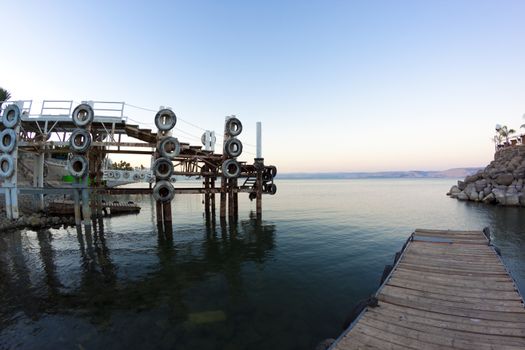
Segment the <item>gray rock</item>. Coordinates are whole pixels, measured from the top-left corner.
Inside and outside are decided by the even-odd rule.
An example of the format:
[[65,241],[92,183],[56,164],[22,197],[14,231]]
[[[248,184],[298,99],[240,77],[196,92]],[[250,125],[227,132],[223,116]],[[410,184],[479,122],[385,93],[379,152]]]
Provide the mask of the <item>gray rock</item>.
[[476,191],[480,192],[481,191],[487,186],[487,181],[484,179],[480,179],[475,182],[475,187]]
[[507,193],[506,196],[506,205],[509,206],[518,206],[520,203],[519,197],[517,193],[510,193],[512,194]]
[[512,174],[506,173],[504,174],[498,175],[498,177],[496,179],[496,183],[499,183],[497,184],[507,186],[509,185],[514,181],[514,177]]
[[482,199],[482,202],[487,204],[494,203],[496,198],[494,197],[496,196],[492,193],[491,193],[487,195]]
[[453,198],[457,196],[461,191],[458,187],[458,186],[453,185],[455,186],[452,186],[448,193],[446,194],[448,195],[453,197]]
[[471,175],[466,177],[465,180],[466,183],[472,183],[476,181],[480,178],[480,174],[479,173],[477,174]]
[[38,227],[42,226],[42,222],[41,218],[35,215],[32,215],[29,219],[28,224],[33,227]]
[[492,192],[494,194],[496,203],[503,205],[507,204],[506,203],[506,194],[505,196],[506,191],[496,188],[494,188]]
[[458,183],[457,187],[462,191],[466,188],[466,183],[462,181],[458,181]]
[[458,200],[467,201],[469,198],[465,192],[460,192],[457,196],[457,198]]

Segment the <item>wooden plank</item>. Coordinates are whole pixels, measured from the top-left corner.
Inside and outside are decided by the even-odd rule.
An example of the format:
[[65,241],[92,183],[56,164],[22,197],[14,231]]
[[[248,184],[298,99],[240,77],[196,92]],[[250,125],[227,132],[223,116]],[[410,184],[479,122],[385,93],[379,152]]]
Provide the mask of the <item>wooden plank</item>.
[[520,339],[525,339],[525,329],[519,328],[496,327],[492,322],[480,324],[480,322],[469,321],[469,319],[463,318],[452,321],[448,320],[441,320],[420,315],[407,313],[405,310],[401,311],[397,311],[383,307],[384,303],[381,307],[368,310],[366,316],[374,315],[382,319],[388,320],[393,323],[402,322],[406,322],[414,324],[433,326],[439,329],[466,332],[472,336],[485,335],[490,335],[516,337]]
[[457,288],[480,289],[494,291],[515,291],[515,286],[513,282],[502,282],[494,283],[494,281],[486,281],[481,279],[477,280],[470,279],[460,279],[460,278],[443,275],[439,277],[428,275],[416,275],[399,270],[395,270],[391,278],[399,278],[406,280],[420,281],[445,287]]
[[497,306],[501,306],[519,308],[523,308],[523,303],[518,300],[505,300],[497,299],[479,298],[475,298],[471,296],[459,296],[456,294],[443,294],[424,291],[409,289],[391,285],[387,285],[383,288],[382,292],[387,293],[392,290],[394,291],[402,292],[405,294],[428,298],[441,300],[458,302],[468,304],[485,304]]
[[421,349],[443,348],[447,349],[452,348],[458,349],[489,350],[493,350],[495,345],[499,349],[523,349],[525,342],[523,339],[517,338],[506,339],[505,337],[493,336],[469,335],[466,333],[443,330],[434,331],[435,327],[429,326],[408,324],[407,322],[403,322],[389,323],[377,318],[368,317],[361,320],[360,324],[368,326],[389,334],[390,336],[394,335],[402,337],[410,344],[415,340],[422,343]]
[[381,293],[381,296],[389,296],[402,299],[408,302],[429,303],[436,307],[441,306],[453,308],[459,308],[467,310],[491,311],[505,312],[512,313],[525,314],[525,310],[522,305],[505,306],[489,304],[490,303],[467,303],[450,300],[445,300],[442,298],[430,298],[426,296],[418,295],[415,293],[407,293],[401,288],[384,288]]
[[520,322],[525,323],[525,313],[497,312],[485,311],[466,309],[455,307],[446,307],[441,304],[415,298],[407,298],[409,297],[402,298],[390,296],[391,295],[380,294],[378,297],[379,300],[406,307],[413,308],[451,315],[499,321]]
[[[439,277],[446,276],[466,280],[470,280],[479,281],[480,277],[479,276],[459,275],[443,272],[437,270],[432,272],[425,272],[424,276],[434,276]],[[508,275],[504,274],[500,274],[498,275],[493,275],[483,276],[483,280],[487,281],[498,282],[514,282]],[[396,271],[402,271],[407,273],[414,274],[414,271],[400,267],[396,267]]]
[[417,228],[414,232],[434,233],[439,234],[448,234],[446,233],[454,234],[454,233],[458,234],[462,234],[481,235],[485,236],[484,235],[482,231],[470,231],[450,230],[443,230],[427,229],[423,229]]
[[471,296],[477,298],[481,298],[505,300],[521,300],[519,296],[516,292],[498,291],[493,292],[479,289],[471,289],[445,288],[428,283],[425,283],[407,280],[390,279],[386,285],[389,285],[416,290],[449,295],[455,295],[467,297]]
[[521,330],[525,329],[525,323],[504,321],[487,320],[467,317],[429,312],[428,311],[411,308],[407,308],[386,302],[382,302],[380,308],[381,312],[386,311],[394,313],[398,316],[395,317],[405,316],[407,315],[421,317],[430,320],[464,325],[465,327],[473,326],[485,327],[489,328],[491,327],[512,330],[519,329]]
[[479,269],[457,268],[450,267],[444,268],[436,267],[435,265],[423,264],[417,265],[419,264],[406,263],[402,261],[398,264],[401,267],[418,271],[423,271],[423,272],[427,271],[432,272],[441,271],[445,273],[450,273],[470,275],[474,276],[474,275],[482,277],[492,275],[507,275],[507,271],[486,271]]

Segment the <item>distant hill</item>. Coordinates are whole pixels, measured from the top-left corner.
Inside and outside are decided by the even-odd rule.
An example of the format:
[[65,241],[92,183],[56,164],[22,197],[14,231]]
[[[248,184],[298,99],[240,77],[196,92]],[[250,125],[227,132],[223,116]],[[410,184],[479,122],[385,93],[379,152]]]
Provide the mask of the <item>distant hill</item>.
[[357,179],[390,178],[456,178],[461,179],[469,175],[471,175],[482,169],[481,167],[477,168],[455,168],[442,171],[420,171],[416,170],[412,171],[397,171],[375,172],[341,172],[319,173],[281,173],[276,176],[280,179]]

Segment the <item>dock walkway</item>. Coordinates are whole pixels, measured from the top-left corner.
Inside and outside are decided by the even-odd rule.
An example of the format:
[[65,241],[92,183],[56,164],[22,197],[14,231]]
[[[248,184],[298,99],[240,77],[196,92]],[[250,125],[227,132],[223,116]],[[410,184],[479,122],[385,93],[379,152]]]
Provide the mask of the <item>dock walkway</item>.
[[330,348],[334,350],[353,349],[497,349],[525,349],[525,311],[522,299],[513,280],[487,237],[480,231],[443,231],[418,229],[412,235],[388,276],[375,295],[378,301],[377,306],[367,306]]

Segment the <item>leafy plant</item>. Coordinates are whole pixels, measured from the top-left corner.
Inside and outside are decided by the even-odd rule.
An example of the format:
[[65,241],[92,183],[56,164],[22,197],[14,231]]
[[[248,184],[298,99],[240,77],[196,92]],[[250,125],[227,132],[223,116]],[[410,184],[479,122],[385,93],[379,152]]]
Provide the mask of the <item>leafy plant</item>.
[[0,108],[1,108],[4,102],[8,101],[11,97],[11,95],[9,91],[5,89],[0,87]]

